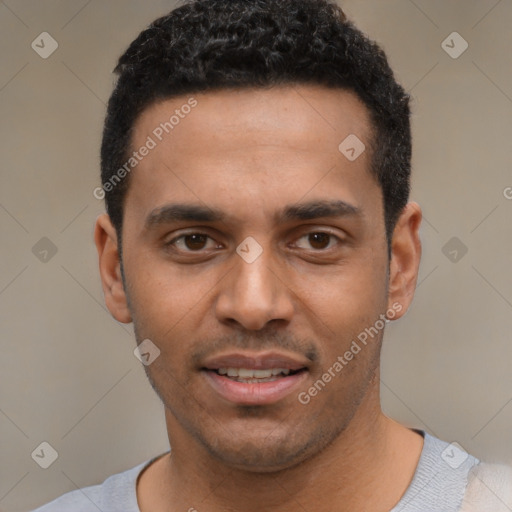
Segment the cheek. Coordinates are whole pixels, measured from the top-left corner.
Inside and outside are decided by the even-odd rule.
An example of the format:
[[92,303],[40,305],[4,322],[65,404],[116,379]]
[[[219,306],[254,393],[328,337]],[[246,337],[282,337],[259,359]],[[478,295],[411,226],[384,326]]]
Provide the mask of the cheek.
[[218,278],[214,272],[203,272],[199,275],[198,269],[191,266],[175,266],[161,257],[138,255],[127,260],[125,268],[126,277],[128,284],[128,293],[133,315],[139,324],[150,326],[154,334],[161,336],[171,329],[180,321],[187,322],[187,318],[201,308]]
[[325,267],[317,267],[316,270],[298,275],[294,279],[295,283],[292,287],[296,292],[313,311],[323,318],[330,319],[335,325],[337,321],[357,320],[385,309],[387,302],[386,263],[381,259],[359,257],[342,264],[326,272]]
[[[210,328],[215,327],[215,297],[227,291],[222,288],[226,281],[222,279],[230,271],[230,265],[211,262],[205,265],[176,265],[151,249],[141,250],[128,245],[125,251],[125,272],[132,315],[141,335],[163,340],[175,336],[181,337],[206,325]],[[384,249],[378,252],[374,246],[355,250],[335,265],[312,265],[297,267],[284,265],[275,269],[279,276],[278,282],[283,286],[283,292],[288,294],[291,301],[296,302],[298,316],[294,319],[301,325],[309,323],[319,337],[336,335],[364,328],[386,309],[386,261]]]
[[[330,366],[338,357],[350,349],[352,341],[367,332],[387,309],[387,297],[385,281],[386,275],[386,263],[373,260],[367,265],[362,258],[356,263],[342,267],[326,276],[304,274],[300,276],[300,288],[297,280],[297,296],[301,299],[299,303],[303,318],[308,325],[307,330],[312,329],[319,341],[325,340],[317,346],[322,353],[322,365]],[[353,358],[360,361],[371,356],[372,351],[365,350]],[[375,345],[376,337],[370,340],[369,347]]]

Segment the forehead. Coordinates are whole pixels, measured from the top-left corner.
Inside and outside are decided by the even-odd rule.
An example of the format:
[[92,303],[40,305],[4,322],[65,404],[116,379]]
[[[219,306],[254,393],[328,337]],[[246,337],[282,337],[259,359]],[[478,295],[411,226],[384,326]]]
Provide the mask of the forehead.
[[290,204],[307,195],[309,199],[340,199],[355,205],[369,194],[378,194],[380,190],[369,172],[370,152],[365,150],[353,161],[339,149],[346,149],[345,139],[358,152],[370,143],[371,129],[368,110],[355,94],[347,91],[316,86],[299,86],[293,85],[262,89],[223,90],[177,97],[153,104],[142,113],[133,129],[132,149],[136,151],[145,146],[152,146],[132,172],[130,185],[125,204],[136,206],[139,213],[146,216],[153,210],[175,200],[214,205],[235,210],[233,215],[239,215],[256,203],[260,212],[275,216],[277,204]]
[[287,142],[299,151],[307,151],[311,145],[320,143],[328,149],[336,148],[344,135],[353,134],[366,139],[371,126],[367,108],[355,94],[347,90],[305,85],[290,85],[270,88],[229,89],[182,96],[154,103],[144,110],[134,126],[134,146],[148,135],[152,135],[158,142],[179,144],[187,143],[182,149],[187,150],[193,142],[189,138],[196,137],[197,143],[201,142],[203,149],[231,149],[235,146],[248,147],[255,143],[268,144],[275,142],[275,130],[279,130],[279,144]]

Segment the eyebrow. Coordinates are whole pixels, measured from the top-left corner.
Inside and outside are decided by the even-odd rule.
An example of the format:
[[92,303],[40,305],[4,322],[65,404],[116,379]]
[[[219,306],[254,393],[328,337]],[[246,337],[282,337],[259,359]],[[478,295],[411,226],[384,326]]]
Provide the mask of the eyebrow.
[[[150,229],[159,225],[180,221],[205,222],[219,222],[225,220],[227,216],[222,210],[215,208],[191,204],[175,203],[160,207],[152,211],[148,216],[145,223],[146,229]],[[335,200],[331,201],[323,200],[297,204],[284,207],[275,217],[275,221],[309,220],[313,220],[319,218],[329,218],[360,215],[361,211],[358,207],[341,200]]]
[[358,207],[341,200],[328,201],[324,200],[322,201],[311,201],[306,203],[302,203],[286,207],[278,218],[281,218],[286,221],[293,220],[312,220],[318,218],[331,217],[339,217],[357,215],[361,215],[361,211]]
[[209,222],[216,222],[221,221],[225,218],[225,214],[220,210],[203,206],[190,204],[177,204],[169,204],[154,210],[148,215],[145,224],[146,229],[150,229],[161,224],[165,224],[180,221]]

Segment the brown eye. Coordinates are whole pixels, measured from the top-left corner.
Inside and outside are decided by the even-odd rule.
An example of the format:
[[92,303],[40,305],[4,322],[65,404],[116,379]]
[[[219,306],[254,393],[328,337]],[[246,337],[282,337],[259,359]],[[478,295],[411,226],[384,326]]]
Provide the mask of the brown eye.
[[208,238],[206,235],[197,234],[188,235],[184,236],[185,245],[188,249],[193,250],[198,250],[203,249],[206,243]]
[[302,249],[320,251],[326,250],[331,248],[335,243],[340,241],[339,238],[332,234],[324,232],[313,232],[304,235],[300,237],[297,246]]
[[308,235],[308,240],[311,246],[316,249],[324,249],[328,247],[330,242],[331,236],[325,233],[313,233]]
[[181,252],[185,253],[198,252],[204,250],[219,248],[219,245],[208,235],[201,233],[192,233],[188,234],[184,234],[175,238],[166,244],[167,246],[172,247]]

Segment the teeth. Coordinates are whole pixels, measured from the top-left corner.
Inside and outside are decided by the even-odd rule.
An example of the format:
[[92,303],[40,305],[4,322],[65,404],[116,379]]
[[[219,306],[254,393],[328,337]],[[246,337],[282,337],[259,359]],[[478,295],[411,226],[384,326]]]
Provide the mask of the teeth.
[[[268,378],[272,376],[272,370],[254,370],[253,373],[254,378]],[[240,372],[240,376],[242,377],[243,376]]]
[[277,376],[281,374],[285,376],[290,375],[290,370],[281,368],[263,369],[232,368],[220,368],[216,371],[221,375],[226,375],[229,377],[237,377],[243,379],[267,379],[273,376]]

